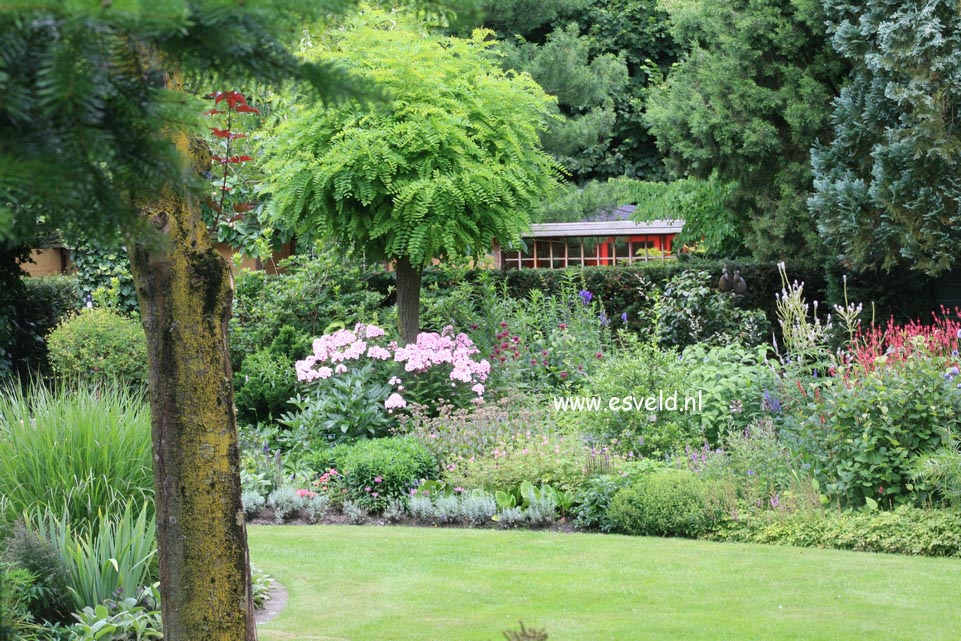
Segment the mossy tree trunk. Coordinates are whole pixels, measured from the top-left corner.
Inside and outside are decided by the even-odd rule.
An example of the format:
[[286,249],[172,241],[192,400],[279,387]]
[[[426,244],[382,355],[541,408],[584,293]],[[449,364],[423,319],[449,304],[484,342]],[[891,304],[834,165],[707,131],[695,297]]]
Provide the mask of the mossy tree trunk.
[[397,260],[396,267],[398,322],[401,340],[404,344],[415,343],[420,330],[419,319],[419,312],[422,276],[422,270],[413,266],[408,257],[404,256]]
[[[231,369],[227,347],[227,323],[231,312],[232,282],[228,265],[211,244],[196,200],[173,189],[148,206],[141,206],[143,214],[162,232],[165,242],[154,245],[132,244],[130,255],[144,328],[147,336],[161,591],[165,641],[251,641],[256,640],[245,524],[241,501],[238,443],[233,408]],[[202,166],[204,150],[200,145],[191,150],[185,134],[176,144]]]

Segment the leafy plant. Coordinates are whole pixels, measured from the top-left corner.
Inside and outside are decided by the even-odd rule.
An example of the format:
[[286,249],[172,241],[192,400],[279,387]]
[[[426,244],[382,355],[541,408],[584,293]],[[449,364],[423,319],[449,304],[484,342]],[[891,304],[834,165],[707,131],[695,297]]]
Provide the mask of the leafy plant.
[[713,527],[718,516],[709,496],[706,485],[692,473],[683,470],[663,469],[638,478],[629,486],[618,490],[611,501],[607,515],[615,531],[638,535],[697,537],[704,534]]
[[101,604],[85,607],[74,615],[78,622],[71,629],[70,641],[144,641],[163,638],[161,613],[159,609],[159,594],[154,587],[149,587],[142,596],[117,599],[107,599]]
[[141,396],[116,385],[73,388],[60,386],[53,390],[34,384],[26,392],[19,387],[6,387],[0,397],[0,488],[2,520],[10,524],[27,512],[49,510],[59,515],[68,515],[71,526],[77,530],[98,519],[100,514],[111,514],[123,509],[123,502],[132,500],[152,510],[153,484],[150,425],[146,404]]
[[140,507],[130,501],[122,511],[104,514],[86,528],[76,528],[65,518],[48,511],[36,514],[30,526],[36,528],[40,535],[52,542],[59,549],[67,574],[70,591],[76,610],[101,605],[106,599],[136,597],[141,589],[152,584],[156,579],[153,558],[157,551],[155,537],[156,521],[146,506]]
[[412,438],[390,438],[361,441],[349,446],[340,446],[333,454],[342,477],[341,489],[346,490],[346,499],[370,511],[381,511],[390,500],[409,496],[411,490],[423,479],[437,478],[436,461],[427,448]]
[[837,376],[806,385],[798,381],[795,410],[781,419],[782,431],[804,463],[808,463],[827,494],[847,505],[859,507],[868,499],[885,505],[924,501],[932,489],[913,477],[913,469],[920,455],[936,450],[942,443],[946,433],[961,434],[961,398],[954,382],[945,377],[940,359],[917,357],[895,366],[868,371],[857,370],[849,377]]
[[147,378],[146,340],[140,323],[103,308],[83,310],[60,324],[49,336],[47,340],[51,366],[56,374],[65,379],[108,382],[113,381],[123,381],[135,386],[144,386]]
[[40,536],[20,522],[14,528],[12,534],[4,540],[4,552],[1,560],[13,567],[23,569],[34,578],[29,590],[23,590],[20,599],[27,609],[33,621],[67,622],[73,605],[69,594],[67,572],[59,550],[48,540]]

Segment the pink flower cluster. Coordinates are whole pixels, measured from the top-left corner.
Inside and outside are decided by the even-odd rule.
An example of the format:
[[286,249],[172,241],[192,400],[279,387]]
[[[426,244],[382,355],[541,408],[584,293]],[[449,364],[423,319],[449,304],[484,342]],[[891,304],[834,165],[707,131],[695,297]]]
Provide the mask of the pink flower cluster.
[[[384,361],[389,360],[403,364],[405,372],[416,374],[422,373],[438,365],[449,365],[451,369],[449,376],[452,386],[459,382],[469,385],[480,400],[485,390],[484,384],[490,372],[490,363],[486,360],[475,361],[473,357],[480,352],[465,333],[454,334],[451,326],[445,327],[441,333],[423,332],[419,334],[415,343],[400,348],[393,340],[385,345],[372,344],[377,339],[382,339],[386,332],[378,326],[358,323],[353,330],[341,329],[314,340],[312,346],[313,353],[295,364],[298,380],[305,382],[323,380],[348,371],[345,361],[356,361],[363,357]],[[407,403],[401,394],[404,390],[401,379],[393,375],[388,383],[398,388],[385,401],[385,408],[389,410],[406,408]]]

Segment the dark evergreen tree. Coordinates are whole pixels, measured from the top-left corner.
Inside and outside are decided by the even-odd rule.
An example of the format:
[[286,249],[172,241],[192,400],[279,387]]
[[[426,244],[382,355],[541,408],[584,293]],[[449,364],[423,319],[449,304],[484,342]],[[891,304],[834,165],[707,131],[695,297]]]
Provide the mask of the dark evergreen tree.
[[852,65],[851,79],[833,105],[834,140],[813,150],[815,195],[809,201],[824,240],[846,266],[864,270],[891,270],[901,266],[933,276],[956,265],[961,247],[961,138],[957,122],[961,96],[961,16],[956,0],[871,0],[859,3],[824,0],[834,49]]

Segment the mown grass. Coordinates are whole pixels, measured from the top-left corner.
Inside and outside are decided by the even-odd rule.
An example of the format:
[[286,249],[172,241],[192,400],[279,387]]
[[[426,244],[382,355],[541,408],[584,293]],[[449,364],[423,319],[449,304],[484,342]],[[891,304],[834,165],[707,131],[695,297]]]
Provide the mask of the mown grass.
[[282,613],[259,629],[261,641],[347,640],[352,641],[494,641],[521,619],[527,626],[547,629],[551,641],[649,640],[776,641],[936,641],[961,638],[961,560],[906,557],[849,552],[666,539],[547,532],[344,526],[256,526],[250,528],[251,560],[287,586],[290,601]]

